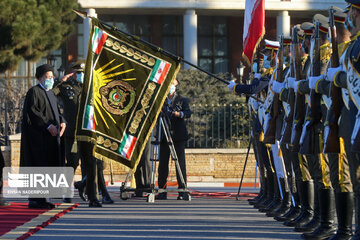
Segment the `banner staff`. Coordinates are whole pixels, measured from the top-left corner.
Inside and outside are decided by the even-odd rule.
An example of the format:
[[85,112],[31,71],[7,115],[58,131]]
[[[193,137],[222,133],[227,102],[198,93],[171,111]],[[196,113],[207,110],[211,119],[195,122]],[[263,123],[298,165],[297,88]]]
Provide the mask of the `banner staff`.
[[[229,82],[219,77],[214,74],[209,72],[186,60],[181,57],[167,51],[151,43],[144,40],[139,37],[125,32],[99,19],[98,20],[99,22],[105,26],[111,29],[113,29],[127,36],[136,41],[138,41],[146,45],[147,45],[157,51],[167,55],[170,57],[175,58],[179,61],[181,61],[201,71],[218,80],[226,84],[229,84]],[[88,17],[86,12],[79,11],[77,10],[73,10],[77,15],[84,19]],[[264,103],[262,100],[254,96],[249,96],[262,103]]]

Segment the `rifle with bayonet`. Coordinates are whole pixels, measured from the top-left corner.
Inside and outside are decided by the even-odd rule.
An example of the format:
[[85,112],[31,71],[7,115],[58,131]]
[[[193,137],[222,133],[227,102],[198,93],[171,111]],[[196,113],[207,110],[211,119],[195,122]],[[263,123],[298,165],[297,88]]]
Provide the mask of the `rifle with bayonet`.
[[[291,143],[291,138],[293,121],[294,117],[295,99],[295,94],[294,90],[290,86],[288,89],[288,94],[287,101],[290,107],[290,110],[288,115],[285,119],[285,126],[283,135],[281,141],[282,143],[289,144]],[[298,36],[298,29],[295,25],[292,29],[292,40],[291,49],[290,70],[290,77],[295,78],[296,74],[295,72],[296,70],[301,71],[300,67],[301,67],[300,51],[297,57],[296,52],[296,48],[299,47]],[[300,63],[297,67],[295,64],[296,60],[296,57],[300,59]]]
[[[340,117],[341,113],[342,105],[342,97],[341,88],[337,87],[333,82],[331,82],[330,89],[330,94],[332,101],[329,109],[327,112],[324,134],[324,153],[339,153],[340,151],[339,130],[338,121]],[[338,44],[336,36],[336,28],[334,20],[334,9],[330,7],[329,12],[329,21],[331,41],[332,46],[331,67],[336,69],[340,65],[339,58],[338,48]]]
[[[266,119],[267,123],[265,125],[264,134],[264,138],[263,142],[265,143],[274,144],[275,142],[276,124],[277,118],[279,114],[279,95],[280,94],[276,93],[273,96],[273,100],[270,109],[269,117],[267,118]],[[282,34],[280,41],[280,46],[278,50],[278,54],[277,55],[278,61],[276,73],[276,81],[282,83],[283,81],[283,76],[282,78],[283,72],[283,36]]]
[[[315,154],[315,148],[316,128],[317,124],[321,121],[321,100],[322,96],[313,89],[311,89],[310,94],[310,112],[309,117],[310,117],[304,125],[305,129],[303,129],[303,136],[301,136],[300,151],[301,154]],[[312,55],[311,76],[320,76],[321,72],[320,49],[319,26],[318,20],[315,25],[315,29],[313,34],[312,39],[314,45],[313,50],[313,54],[311,51],[310,54]]]
[[[305,117],[305,96],[302,94],[293,89],[290,89],[294,91],[295,95],[295,104],[293,114],[293,119],[294,119],[292,127],[291,139],[292,151],[294,152],[298,152],[300,148],[300,139]],[[300,45],[299,40],[297,35],[295,41],[296,42],[293,42],[295,54],[295,76],[297,82],[303,78],[301,71],[302,66],[300,49]]]

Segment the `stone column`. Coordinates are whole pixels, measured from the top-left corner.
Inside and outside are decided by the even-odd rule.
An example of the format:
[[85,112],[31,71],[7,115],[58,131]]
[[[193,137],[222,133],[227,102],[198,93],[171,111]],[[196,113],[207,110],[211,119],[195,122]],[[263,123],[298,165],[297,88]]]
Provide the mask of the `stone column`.
[[[84,30],[83,33],[83,46],[84,50],[83,54],[85,60],[87,56],[88,44],[90,32],[90,26],[91,28],[90,20],[91,19],[87,18],[85,20],[84,18],[83,25]],[[86,9],[86,13],[87,12],[89,17],[97,17],[97,15],[95,9],[91,8],[90,9]]]
[[287,36],[291,36],[290,29],[290,17],[288,13],[288,11],[280,11],[277,17],[277,37],[279,40],[279,37],[282,33],[285,37]]
[[[186,10],[186,12],[184,16],[184,59],[193,64],[197,65],[198,63],[198,57],[197,36],[197,16],[195,10],[191,9],[190,10]],[[184,65],[185,69],[191,68],[192,67],[186,64]]]

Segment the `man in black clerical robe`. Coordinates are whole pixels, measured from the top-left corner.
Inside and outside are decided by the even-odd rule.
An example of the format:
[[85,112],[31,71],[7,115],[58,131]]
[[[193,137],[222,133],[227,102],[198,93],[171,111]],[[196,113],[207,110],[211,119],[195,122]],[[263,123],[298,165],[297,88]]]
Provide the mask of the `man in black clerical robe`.
[[[39,81],[39,84],[29,89],[26,95],[23,111],[21,142],[20,167],[49,167],[64,166],[65,159],[64,148],[61,137],[66,127],[65,121],[60,113],[60,109],[57,102],[57,99],[51,90],[53,86],[54,80],[53,70],[52,66],[47,63],[36,68],[36,77]],[[54,207],[54,205],[46,201],[45,198],[29,198],[29,208],[45,208],[49,209]]]

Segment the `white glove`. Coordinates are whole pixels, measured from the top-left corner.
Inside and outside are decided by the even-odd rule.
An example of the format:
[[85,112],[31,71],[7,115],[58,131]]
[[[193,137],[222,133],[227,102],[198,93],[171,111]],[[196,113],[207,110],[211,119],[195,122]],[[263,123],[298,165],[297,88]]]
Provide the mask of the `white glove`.
[[332,81],[330,82],[334,81],[334,78],[337,73],[341,71],[342,71],[342,65],[338,66],[340,67],[334,68],[328,68],[327,73],[327,77],[328,81]]
[[281,83],[277,81],[273,81],[271,88],[274,93],[278,93],[278,95],[285,86],[285,82],[283,82]]
[[295,93],[297,91],[298,85],[301,80],[300,81],[296,81],[292,82],[292,85],[290,86],[289,87],[293,89],[294,89]]
[[228,87],[230,91],[233,91],[233,89],[236,84],[234,81],[230,81],[227,87]]
[[296,80],[296,78],[292,77],[289,76],[287,79],[287,84],[288,88],[292,88],[291,87],[294,83]]
[[255,73],[254,76],[255,79],[260,79],[261,77],[261,73]]
[[319,80],[324,79],[324,76],[322,75],[318,76],[313,76],[309,77],[309,88],[315,90],[316,84]]

